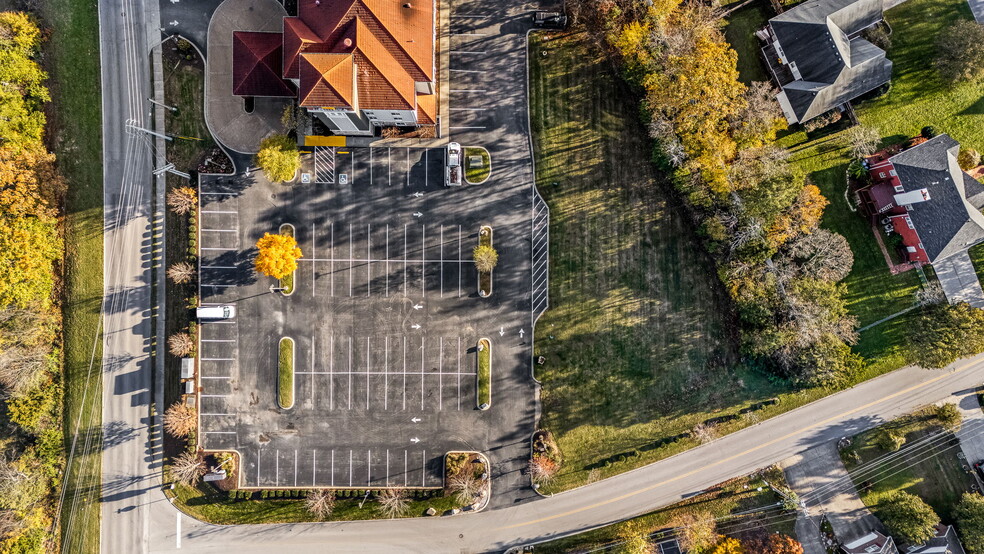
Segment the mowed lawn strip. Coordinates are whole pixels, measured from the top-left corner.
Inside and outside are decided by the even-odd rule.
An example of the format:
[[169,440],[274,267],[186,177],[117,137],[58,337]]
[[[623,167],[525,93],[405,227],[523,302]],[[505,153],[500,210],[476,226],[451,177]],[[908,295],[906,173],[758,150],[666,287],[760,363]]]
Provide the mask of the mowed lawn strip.
[[103,200],[98,18],[92,2],[85,0],[48,0],[39,4],[45,25],[53,31],[45,46],[45,68],[49,73],[48,85],[53,100],[48,115],[48,141],[57,157],[59,170],[69,183],[65,204],[65,251],[63,304],[65,417],[64,426],[67,452],[71,450],[76,428],[80,431],[74,455],[64,477],[65,496],[61,524],[62,538],[71,552],[94,553],[99,551],[101,448],[101,370],[102,348],[100,314],[103,291]]
[[477,372],[478,385],[477,390],[479,406],[491,404],[491,343],[488,339],[483,339],[478,342],[481,349],[477,352],[478,362],[478,374]]
[[[974,482],[972,477],[962,469],[962,462],[957,457],[959,441],[951,432],[944,431],[932,410],[925,410],[894,420],[852,438],[852,446],[842,452],[842,456],[863,501],[877,517],[881,500],[897,491],[905,491],[921,497],[947,522],[953,523],[953,510],[964,492],[969,492]],[[878,437],[889,430],[906,437],[906,444],[890,458],[882,462],[876,462],[873,469],[858,470],[859,465],[868,463],[890,453],[878,446]],[[920,444],[916,442],[932,435],[936,438]]]
[[770,81],[769,76],[763,64],[761,50],[761,43],[753,33],[765,26],[772,11],[766,0],[756,0],[756,1],[731,13],[726,19],[725,36],[738,55],[737,68],[739,72],[739,79],[747,85],[754,81]]
[[293,396],[294,380],[294,340],[288,337],[284,337],[279,341],[278,372],[278,401],[281,408],[289,408],[293,406],[294,400]]
[[697,445],[691,437],[664,443],[705,421],[725,414],[736,418],[714,428],[724,434],[827,393],[819,389],[782,397],[782,402],[738,419],[737,411],[789,390],[760,373],[736,368],[730,308],[711,261],[705,255],[669,186],[661,182],[650,163],[650,146],[637,116],[638,99],[625,89],[605,58],[590,49],[586,35],[574,33],[545,40],[539,35],[531,35],[531,100],[538,187],[551,209],[550,280],[551,307],[537,323],[536,353],[547,360],[535,370],[542,383],[543,427],[553,432],[566,460],[554,482],[543,486],[546,491],[562,490],[637,467]]

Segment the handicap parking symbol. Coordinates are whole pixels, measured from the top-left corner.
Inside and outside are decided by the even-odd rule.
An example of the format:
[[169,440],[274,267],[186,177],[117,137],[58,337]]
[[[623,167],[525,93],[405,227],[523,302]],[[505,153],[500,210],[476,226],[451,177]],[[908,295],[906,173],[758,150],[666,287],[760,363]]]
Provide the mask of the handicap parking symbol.
[[346,174],[339,174],[338,177],[339,184],[344,185],[348,184],[348,175]]

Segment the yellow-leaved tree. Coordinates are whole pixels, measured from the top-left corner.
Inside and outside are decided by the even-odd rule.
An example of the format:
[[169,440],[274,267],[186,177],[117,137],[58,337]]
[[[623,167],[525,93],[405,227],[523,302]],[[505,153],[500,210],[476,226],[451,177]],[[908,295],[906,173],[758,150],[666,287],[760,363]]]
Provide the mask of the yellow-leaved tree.
[[257,162],[263,169],[267,177],[274,182],[279,182],[292,180],[296,172],[300,167],[300,156],[296,142],[285,135],[273,135],[262,140],[260,145],[260,149],[256,156]]
[[294,238],[286,235],[267,233],[255,243],[259,251],[254,265],[258,271],[268,276],[280,279],[292,273],[297,267],[297,259],[302,258],[302,253]]

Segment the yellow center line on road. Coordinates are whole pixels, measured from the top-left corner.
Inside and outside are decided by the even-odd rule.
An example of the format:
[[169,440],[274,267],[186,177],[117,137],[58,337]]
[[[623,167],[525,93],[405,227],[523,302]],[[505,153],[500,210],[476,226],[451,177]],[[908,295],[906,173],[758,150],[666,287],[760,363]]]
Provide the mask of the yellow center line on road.
[[845,417],[873,406],[930,385],[951,375],[958,374],[979,362],[969,362],[961,366],[933,378],[892,394],[886,397],[873,401],[807,426],[734,455],[716,461],[657,483],[638,489],[620,496],[612,498],[579,508],[537,519],[498,528],[496,530],[507,530],[531,525],[572,515],[624,500],[696,474],[719,465],[727,463],[757,451]]

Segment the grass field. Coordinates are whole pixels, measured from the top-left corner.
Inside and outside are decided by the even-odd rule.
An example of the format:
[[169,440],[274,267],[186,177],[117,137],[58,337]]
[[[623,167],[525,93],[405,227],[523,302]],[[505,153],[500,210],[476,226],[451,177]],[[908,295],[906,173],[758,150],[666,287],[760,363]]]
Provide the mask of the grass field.
[[[465,179],[472,184],[481,184],[489,178],[491,170],[490,157],[489,153],[485,148],[477,147],[466,147],[464,150],[466,170]],[[474,156],[480,156],[482,159],[482,166],[472,166],[469,160]]]
[[286,337],[281,339],[279,343],[278,372],[278,402],[280,407],[286,409],[292,407],[294,403],[294,340]]
[[761,44],[754,34],[758,30],[765,26],[772,11],[766,0],[758,0],[751,4],[735,11],[726,18],[725,34],[726,38],[738,55],[737,68],[739,72],[739,78],[743,83],[748,84],[754,81],[769,81],[769,77],[763,64],[761,56]]
[[63,485],[66,494],[61,516],[63,546],[66,551],[88,553],[99,551],[99,504],[101,460],[101,336],[100,313],[103,290],[103,200],[98,22],[92,3],[86,0],[48,0],[40,3],[45,25],[53,31],[45,46],[45,65],[50,77],[48,84],[52,95],[52,109],[48,116],[49,142],[58,159],[58,168],[69,184],[66,198],[64,287],[63,292],[64,340],[65,433],[67,450],[71,451],[76,429],[80,431],[71,465],[67,467]]
[[[863,501],[877,517],[879,501],[892,493],[901,490],[920,496],[947,522],[953,523],[953,509],[964,492],[970,492],[974,479],[961,468],[962,463],[957,457],[959,440],[951,433],[944,431],[931,410],[924,410],[892,421],[854,437],[852,447],[842,452],[842,456]],[[889,430],[902,434],[906,437],[906,443],[892,459],[876,463],[871,470],[857,471],[858,465],[868,463],[890,453],[877,446],[878,436]],[[942,432],[933,443],[916,443],[921,439]]]
[[[186,60],[170,56],[165,56],[165,97],[168,104],[179,108],[178,112],[165,111],[165,126],[169,134],[187,138],[177,138],[168,144],[168,159],[180,172],[195,169],[203,154],[215,145],[205,123],[203,114],[204,82],[204,71],[201,63],[191,49],[194,60]],[[175,47],[173,40],[163,44],[165,51]]]
[[487,405],[491,405],[491,343],[485,339],[481,339],[479,346],[483,347],[477,354],[478,358],[477,385],[477,402],[478,406]]
[[[769,531],[794,536],[793,522],[795,518],[775,505],[782,500],[761,478],[744,477],[734,479],[712,488],[709,492],[649,514],[570,537],[536,545],[536,553],[588,552],[606,545],[622,541],[631,534],[652,533],[668,527],[674,518],[708,512],[716,518],[723,518],[718,523],[718,533],[726,535],[763,527]],[[777,486],[786,486],[782,472],[774,467],[765,472],[765,479]],[[728,519],[730,515],[749,510],[753,515]],[[619,552],[615,549],[606,551]]]
[[[176,485],[174,492],[177,506],[187,514],[202,521],[217,524],[296,523],[315,520],[305,507],[302,499],[229,500],[227,493],[218,490],[207,484],[202,483],[195,487]],[[370,497],[359,507],[365,491],[357,498],[338,499],[329,521],[345,521],[383,518],[377,502]],[[440,514],[463,506],[454,495],[438,497],[411,501],[403,517],[422,517],[430,506]]]

